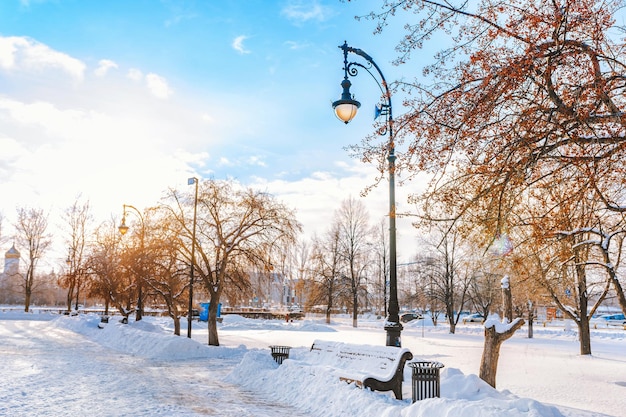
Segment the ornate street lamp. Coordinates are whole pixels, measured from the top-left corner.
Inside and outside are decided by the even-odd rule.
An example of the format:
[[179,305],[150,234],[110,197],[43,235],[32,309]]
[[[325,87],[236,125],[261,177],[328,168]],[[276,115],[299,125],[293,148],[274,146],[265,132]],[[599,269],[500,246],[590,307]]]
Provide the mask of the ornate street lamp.
[[[139,218],[141,223],[140,244],[141,253],[145,258],[145,248],[144,244],[145,232],[145,224],[144,219],[140,211],[133,206],[124,204],[123,207],[123,214],[122,221],[118,229],[121,234],[124,235],[128,232],[129,228],[126,224],[127,209],[132,209]],[[144,266],[143,263],[140,265],[141,271],[139,279],[137,280],[138,296],[136,314],[136,321],[141,321],[143,314],[143,293],[142,295]]]
[[192,239],[191,260],[190,273],[189,294],[188,317],[188,328],[187,337],[191,339],[192,324],[193,290],[194,276],[195,258],[196,230],[196,221],[198,194],[198,180],[195,176],[191,178],[188,178],[188,185],[195,184],[194,212],[193,219]]
[[[360,105],[358,101],[354,100],[349,90],[351,84],[347,76],[357,76],[359,67],[366,70],[377,83],[382,93],[383,103],[376,107],[376,117],[385,115],[386,121],[385,126],[377,132],[381,135],[388,135],[387,155],[389,176],[389,221],[390,287],[388,314],[385,325],[385,331],[387,332],[386,345],[401,347],[400,335],[403,328],[399,318],[399,307],[397,295],[396,233],[395,181],[395,149],[391,98],[391,94],[384,76],[379,67],[369,55],[360,49],[349,47],[345,41],[339,48],[343,50],[344,58],[344,79],[341,84],[343,90],[341,98],[333,103],[336,116],[342,121],[347,124],[354,118]],[[348,53],[353,53],[365,59],[366,64],[355,62],[348,62]],[[374,68],[379,77],[380,81],[370,69]]]

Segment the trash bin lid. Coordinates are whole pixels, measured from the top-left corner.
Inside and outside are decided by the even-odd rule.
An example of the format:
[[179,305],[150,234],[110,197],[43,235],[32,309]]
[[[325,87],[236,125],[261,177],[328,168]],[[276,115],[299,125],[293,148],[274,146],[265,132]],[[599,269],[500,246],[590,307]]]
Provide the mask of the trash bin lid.
[[413,361],[408,363],[409,366],[415,368],[443,368],[444,364],[441,363],[436,361]]

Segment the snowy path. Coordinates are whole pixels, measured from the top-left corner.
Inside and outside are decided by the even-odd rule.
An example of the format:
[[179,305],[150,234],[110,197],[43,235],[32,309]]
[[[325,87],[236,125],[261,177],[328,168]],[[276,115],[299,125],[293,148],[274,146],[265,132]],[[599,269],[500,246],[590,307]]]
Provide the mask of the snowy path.
[[196,416],[217,415],[225,417],[305,416],[300,412],[282,405],[264,401],[222,380],[241,358],[219,359],[197,359],[181,361],[153,361],[112,351],[80,335],[64,329],[49,326],[49,321],[0,320],[0,415],[21,416],[54,416],[61,415],[104,416]]

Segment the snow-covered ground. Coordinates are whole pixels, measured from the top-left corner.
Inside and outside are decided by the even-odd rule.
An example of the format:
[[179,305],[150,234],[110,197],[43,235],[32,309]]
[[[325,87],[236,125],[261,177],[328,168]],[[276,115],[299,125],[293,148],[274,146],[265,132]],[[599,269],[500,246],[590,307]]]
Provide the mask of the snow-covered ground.
[[[502,345],[496,391],[477,378],[483,343],[482,326],[478,324],[459,325],[453,336],[445,326],[429,327],[422,321],[409,322],[402,333],[402,344],[411,350],[415,358],[442,362],[445,366],[441,373],[441,397],[411,403],[411,369],[406,367],[402,401],[396,400],[392,394],[362,390],[339,380],[328,373],[313,369],[306,359],[312,342],[317,339],[384,346],[383,320],[362,317],[356,329],[351,326],[351,319],[336,318],[327,326],[320,317],[291,322],[244,319],[238,316],[226,316],[219,328],[221,347],[208,347],[206,324],[194,321],[192,339],[174,336],[170,319],[148,317],[124,326],[114,317],[100,330],[98,315],[63,316],[31,313],[0,312],[0,416],[47,416],[70,415],[93,416],[222,416],[226,417],[315,416],[490,417],[501,416],[558,417],[623,416],[626,409],[626,331],[619,327],[594,330],[592,334],[592,356],[580,356],[575,328],[558,323],[545,327],[536,325],[534,338],[528,340],[525,327]],[[271,357],[269,345],[291,345],[290,359],[278,366]]]

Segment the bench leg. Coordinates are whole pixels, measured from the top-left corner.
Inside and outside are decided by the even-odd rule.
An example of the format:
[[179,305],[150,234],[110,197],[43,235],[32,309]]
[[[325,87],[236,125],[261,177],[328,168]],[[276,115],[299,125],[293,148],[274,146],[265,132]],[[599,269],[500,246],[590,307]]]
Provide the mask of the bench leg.
[[402,400],[402,381],[400,380],[396,385],[393,390],[394,393],[396,397],[397,398],[395,399]]

